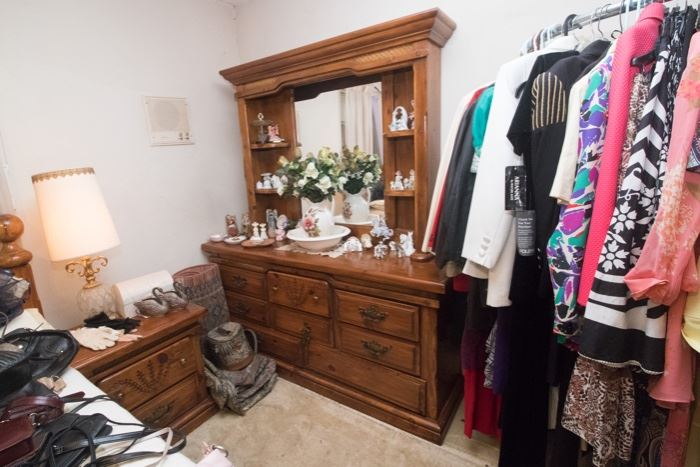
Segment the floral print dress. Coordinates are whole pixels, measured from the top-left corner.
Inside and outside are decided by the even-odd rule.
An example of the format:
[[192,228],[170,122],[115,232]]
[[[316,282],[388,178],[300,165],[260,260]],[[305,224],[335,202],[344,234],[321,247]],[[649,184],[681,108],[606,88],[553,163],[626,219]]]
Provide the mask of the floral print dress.
[[547,255],[554,295],[555,311],[554,332],[567,337],[577,335],[580,324],[581,317],[576,304],[578,287],[591,214],[600,158],[602,154],[607,121],[608,97],[614,49],[614,44],[598,66],[598,70],[592,75],[582,104],[579,120],[579,160],[570,202],[562,208],[558,224],[549,239],[547,247]]

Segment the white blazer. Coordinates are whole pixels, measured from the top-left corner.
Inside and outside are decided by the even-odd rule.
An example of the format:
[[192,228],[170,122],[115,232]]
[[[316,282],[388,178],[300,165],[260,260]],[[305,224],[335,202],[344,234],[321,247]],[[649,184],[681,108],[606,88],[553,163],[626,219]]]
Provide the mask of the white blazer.
[[519,101],[515,90],[527,80],[537,57],[542,54],[563,50],[570,50],[578,46],[578,41],[571,36],[564,36],[554,41],[544,49],[515,59],[501,66],[498,72],[486,131],[482,148],[462,254],[468,260],[464,269],[465,273],[481,271],[476,265],[488,269],[488,282],[487,305],[495,307],[510,306],[509,293],[516,250],[514,216],[512,212],[505,210],[505,168],[509,166],[522,165],[522,158],[515,153],[507,135],[513,117]]

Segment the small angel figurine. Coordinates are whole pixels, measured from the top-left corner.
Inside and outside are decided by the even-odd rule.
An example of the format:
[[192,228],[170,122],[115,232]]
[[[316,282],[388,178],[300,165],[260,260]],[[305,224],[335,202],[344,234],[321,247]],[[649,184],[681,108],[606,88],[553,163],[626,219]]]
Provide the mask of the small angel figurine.
[[267,230],[266,225],[265,223],[260,223],[258,229],[259,227],[259,236],[261,240],[266,240],[269,238]]
[[239,234],[236,217],[235,215],[225,215],[227,234],[231,237],[237,237]]

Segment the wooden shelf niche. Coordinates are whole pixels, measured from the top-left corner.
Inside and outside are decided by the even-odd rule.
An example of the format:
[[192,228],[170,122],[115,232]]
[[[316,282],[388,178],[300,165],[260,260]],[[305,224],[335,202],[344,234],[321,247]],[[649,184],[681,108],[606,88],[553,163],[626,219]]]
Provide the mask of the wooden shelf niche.
[[[433,9],[223,70],[219,73],[234,85],[238,101],[240,127],[244,146],[244,161],[249,207],[254,221],[265,221],[265,209],[274,208],[296,220],[300,215],[300,202],[296,199],[282,199],[264,190],[254,189],[261,173],[276,171],[279,157],[293,158],[298,144],[294,100],[308,99],[321,92],[381,80],[385,194],[385,211],[388,224],[398,232],[413,231],[415,244],[421,243],[426,223],[432,187],[439,161],[440,99],[440,51],[455,29],[455,23],[438,9]],[[255,129],[251,124],[259,113],[278,123],[284,143],[261,144],[255,143]],[[388,131],[393,109],[400,104],[410,113],[412,99],[416,118],[414,129],[394,132]],[[415,190],[401,192],[389,190],[389,183],[398,169],[406,178],[412,168],[416,172]],[[368,228],[350,226],[355,234],[363,233]]]

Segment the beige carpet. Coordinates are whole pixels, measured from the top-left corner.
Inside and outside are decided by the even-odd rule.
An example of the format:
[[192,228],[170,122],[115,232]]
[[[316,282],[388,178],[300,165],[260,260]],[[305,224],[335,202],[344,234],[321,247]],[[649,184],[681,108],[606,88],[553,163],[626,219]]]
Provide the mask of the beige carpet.
[[189,435],[185,454],[195,461],[200,460],[202,440],[227,447],[235,467],[351,467],[490,466],[497,466],[498,450],[494,441],[486,437],[470,440],[463,435],[462,407],[458,410],[443,446],[439,446],[414,436],[285,380],[279,379],[272,393],[242,417],[228,412],[220,412]]

